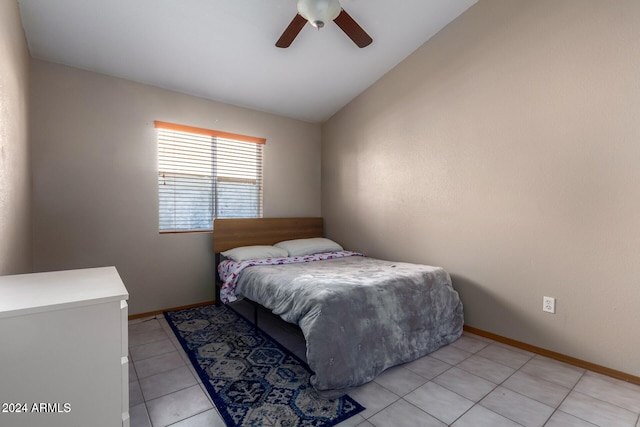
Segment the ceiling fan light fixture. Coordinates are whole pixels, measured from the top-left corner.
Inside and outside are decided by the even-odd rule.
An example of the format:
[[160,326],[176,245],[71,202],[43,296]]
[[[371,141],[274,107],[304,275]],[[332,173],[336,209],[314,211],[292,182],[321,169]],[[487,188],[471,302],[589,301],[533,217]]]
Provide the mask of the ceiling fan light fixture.
[[319,29],[323,27],[326,23],[334,20],[341,13],[341,7],[338,0],[298,0],[297,6],[298,12],[301,16],[307,20],[310,24]]

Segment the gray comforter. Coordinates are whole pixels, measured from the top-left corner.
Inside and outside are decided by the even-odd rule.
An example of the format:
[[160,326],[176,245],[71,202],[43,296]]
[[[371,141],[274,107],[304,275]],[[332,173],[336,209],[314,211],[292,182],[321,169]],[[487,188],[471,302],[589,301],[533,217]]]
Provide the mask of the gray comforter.
[[416,359],[456,340],[462,334],[463,308],[457,292],[452,288],[450,277],[442,268],[413,264],[392,262],[358,256],[294,264],[247,267],[240,275],[236,292],[270,309],[286,321],[299,324],[307,343],[307,361],[314,374],[310,380],[316,390],[326,396],[336,396],[346,393],[348,389],[368,382],[387,368]]

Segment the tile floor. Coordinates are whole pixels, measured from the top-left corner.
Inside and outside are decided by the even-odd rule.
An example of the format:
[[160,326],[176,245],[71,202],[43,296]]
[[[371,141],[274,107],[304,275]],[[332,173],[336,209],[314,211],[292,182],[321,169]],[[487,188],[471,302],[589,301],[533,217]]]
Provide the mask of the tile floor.
[[[465,333],[458,341],[416,361],[390,369],[371,382],[352,391],[350,395],[367,409],[339,425],[343,427],[423,426],[488,427],[514,426],[581,427],[640,427],[640,387],[559,362],[471,334]],[[129,321],[130,365],[130,405],[131,427],[223,427],[224,423],[212,403],[205,389],[163,316]],[[304,340],[299,330],[261,309],[259,316],[260,327],[299,356],[304,358]],[[233,306],[250,318],[251,308],[248,304],[241,303]]]

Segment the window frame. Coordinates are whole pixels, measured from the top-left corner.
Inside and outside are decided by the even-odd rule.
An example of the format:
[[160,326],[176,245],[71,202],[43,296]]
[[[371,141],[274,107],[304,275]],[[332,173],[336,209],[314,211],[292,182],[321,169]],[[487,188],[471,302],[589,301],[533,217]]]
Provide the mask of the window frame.
[[[250,143],[262,145],[266,144],[266,139],[257,137],[221,131],[191,126],[172,123],[155,120],[154,125],[158,131],[156,139],[158,159],[156,170],[158,179],[165,178],[166,171],[161,171],[160,164],[161,160],[160,149],[160,130],[173,131],[181,132],[201,136],[211,137],[212,156],[218,156],[216,143],[215,139],[219,139],[233,143]],[[210,178],[212,191],[214,190],[211,216],[212,215],[208,228],[184,229],[179,229],[179,227],[169,228],[161,229],[161,199],[160,185],[158,180],[158,208],[157,214],[158,226],[159,234],[208,233],[213,231],[213,219],[217,218],[216,214],[219,212],[217,192],[213,189],[217,184],[213,184],[218,181],[221,183],[251,181],[251,179],[238,178],[227,176],[222,176],[212,175]],[[256,156],[256,160],[260,159],[260,165],[255,169],[259,174],[257,181],[259,190],[258,199],[257,217],[263,217],[263,172],[264,168],[263,157],[263,146]],[[212,166],[212,174],[215,173],[216,166]],[[227,216],[220,216],[220,218],[227,218]]]

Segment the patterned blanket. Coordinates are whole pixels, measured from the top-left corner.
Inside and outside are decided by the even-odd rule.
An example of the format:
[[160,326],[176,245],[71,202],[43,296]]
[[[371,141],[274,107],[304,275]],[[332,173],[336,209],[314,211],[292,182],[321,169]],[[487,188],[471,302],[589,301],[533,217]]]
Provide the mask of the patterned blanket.
[[322,253],[303,256],[272,258],[268,258],[236,262],[232,260],[225,260],[220,263],[218,269],[219,275],[222,281],[220,292],[221,301],[225,304],[238,300],[235,291],[240,273],[246,268],[259,265],[278,265],[316,261],[339,258],[349,256],[363,256],[360,253],[348,251],[339,251],[337,252]]

